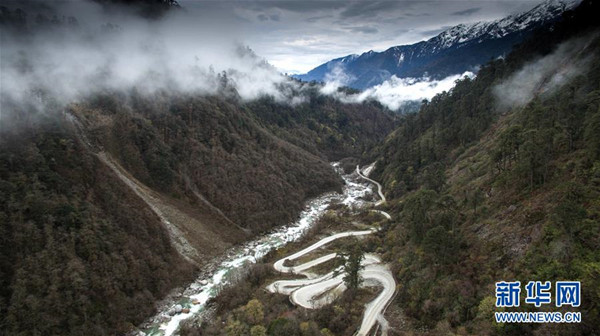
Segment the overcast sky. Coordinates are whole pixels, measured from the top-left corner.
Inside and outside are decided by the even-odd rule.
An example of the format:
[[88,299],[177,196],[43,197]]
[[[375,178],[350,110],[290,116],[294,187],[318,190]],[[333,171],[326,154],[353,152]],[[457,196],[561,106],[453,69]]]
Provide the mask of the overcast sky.
[[513,13],[525,11],[542,2],[541,0],[517,1],[335,1],[221,1],[178,0],[180,4],[200,20],[214,20],[226,24],[228,30],[235,35],[236,39],[252,48],[259,56],[263,57],[283,72],[296,73],[303,73],[331,59],[355,53],[359,54],[371,50],[382,51],[394,45],[410,44],[433,37],[448,27],[461,23],[492,20],[504,17]]

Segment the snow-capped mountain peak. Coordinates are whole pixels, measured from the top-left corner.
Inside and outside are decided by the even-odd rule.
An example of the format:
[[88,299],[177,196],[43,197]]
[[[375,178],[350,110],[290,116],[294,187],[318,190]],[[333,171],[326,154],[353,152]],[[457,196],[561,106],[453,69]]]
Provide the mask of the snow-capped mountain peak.
[[354,54],[332,60],[319,66],[306,74],[295,76],[301,79],[322,81],[332,77],[331,72],[343,73],[353,80],[346,84],[355,88],[363,89],[380,84],[394,75],[399,78],[422,77],[425,73],[433,78],[440,78],[475,70],[485,62],[502,56],[509,52],[513,45],[522,41],[536,29],[558,20],[563,12],[577,6],[582,0],[548,0],[526,12],[514,14],[498,20],[459,24],[450,28],[427,40],[410,45],[394,46],[382,52],[369,51],[358,55]]
[[543,24],[544,22],[553,20],[563,12],[576,6],[581,0],[550,0],[540,4],[529,11],[524,13],[514,14],[499,20],[485,22],[481,21],[469,24],[460,24],[449,29],[441,33],[427,42],[435,44],[434,49],[439,50],[480,38],[501,38],[511,33],[524,30],[533,25]]

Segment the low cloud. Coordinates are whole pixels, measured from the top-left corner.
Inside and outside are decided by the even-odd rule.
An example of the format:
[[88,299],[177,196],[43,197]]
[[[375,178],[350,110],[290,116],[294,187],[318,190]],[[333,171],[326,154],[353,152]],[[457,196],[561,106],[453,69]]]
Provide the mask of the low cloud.
[[465,77],[474,78],[475,74],[471,72],[449,76],[440,80],[433,80],[429,77],[415,78],[399,78],[394,75],[389,79],[380,84],[355,94],[347,94],[339,90],[344,84],[350,82],[350,77],[344,73],[342,66],[336,66],[326,77],[325,85],[321,91],[324,94],[332,95],[336,97],[340,100],[347,103],[360,103],[369,100],[375,100],[392,110],[398,110],[408,102],[420,101],[433,98],[437,94],[450,90],[455,86],[456,81]]
[[397,110],[405,103],[409,101],[420,101],[425,99],[429,100],[441,92],[448,91],[453,88],[457,80],[466,77],[473,78],[475,75],[471,72],[466,72],[459,75],[452,75],[440,80],[432,80],[426,77],[422,78],[400,78],[393,76],[388,80],[381,84],[368,89],[354,97],[355,100],[361,101],[373,99],[378,101],[392,110]]
[[[50,100],[54,106],[61,106],[84,99],[96,93],[108,90],[124,92],[134,89],[138,92],[149,95],[164,91],[188,94],[219,94],[225,84],[236,91],[242,100],[250,100],[269,95],[278,101],[293,104],[304,102],[307,98],[303,85],[285,76],[236,40],[239,34],[223,29],[214,35],[215,22],[205,15],[201,21],[193,11],[172,11],[160,20],[148,21],[124,10],[108,11],[89,0],[74,3],[66,2],[49,9],[61,14],[55,20],[51,13],[45,13],[49,21],[38,20],[35,12],[28,12],[26,23],[16,30],[3,27],[0,70],[2,74],[1,79],[0,106],[3,112],[37,109],[44,112]],[[407,101],[430,99],[437,93],[450,90],[456,80],[471,73],[451,76],[441,80],[426,78],[398,78],[394,76],[381,84],[356,94],[344,94],[338,89],[353,80],[344,72],[343,65],[331,70],[320,92],[348,103],[359,103],[371,99],[376,100],[395,111]],[[302,46],[316,41],[307,40],[298,42]],[[278,20],[276,16],[266,16],[266,20]],[[214,21],[223,20],[215,16]]]
[[552,92],[576,76],[582,74],[589,64],[589,57],[585,56],[585,51],[590,42],[593,38],[581,38],[568,41],[561,44],[553,53],[526,64],[519,71],[514,74],[504,82],[494,87],[493,91],[495,95],[498,107],[502,109],[510,108],[524,105],[531,101],[534,97],[541,97]]
[[[49,101],[55,107],[82,100],[99,92],[112,91],[125,93],[134,89],[140,93],[150,95],[165,91],[181,94],[221,94],[224,86],[235,91],[242,100],[252,100],[268,95],[278,101],[293,104],[305,102],[308,98],[304,85],[281,74],[272,66],[235,40],[235,34],[230,35],[225,31],[216,36],[209,30],[210,22],[202,22],[191,12],[176,11],[159,20],[148,21],[137,16],[117,11],[107,15],[104,9],[90,2],[79,2],[76,9],[68,7],[68,2],[55,10],[74,14],[74,18],[62,18],[44,23],[35,19],[35,13],[29,13],[25,24],[15,29],[10,28],[2,36],[1,65],[2,77],[0,103],[3,111],[15,112],[34,109],[44,113],[49,107]],[[320,92],[337,98],[346,103],[358,103],[371,99],[377,100],[394,111],[406,101],[429,99],[441,91],[449,90],[462,75],[452,76],[442,80],[392,78],[379,85],[357,94],[342,94],[339,89],[354,80],[345,71],[341,64],[330,71]]]
[[339,88],[346,85],[352,81],[353,77],[344,71],[343,65],[337,63],[325,76],[325,83],[320,92],[326,95],[334,95],[338,93]]
[[[2,74],[1,79],[0,106],[3,111],[18,110],[35,101],[40,101],[36,108],[42,110],[48,107],[41,101],[50,99],[56,105],[64,105],[104,90],[125,92],[134,88],[140,93],[150,94],[160,91],[196,94],[216,94],[225,83],[234,88],[242,99],[247,100],[269,95],[280,101],[295,102],[292,98],[293,87],[298,85],[248,49],[235,41],[235,35],[225,31],[215,36],[210,28],[210,23],[201,22],[191,13],[183,11],[173,11],[160,20],[150,21],[124,11],[116,11],[109,14],[101,7],[91,2],[61,3],[61,7],[53,8],[58,14],[75,13],[73,18],[48,15],[48,22],[38,19],[35,12],[27,11],[27,21],[3,27],[0,70]],[[10,18],[17,17],[16,6],[10,10]],[[272,14],[268,19],[277,20]]]

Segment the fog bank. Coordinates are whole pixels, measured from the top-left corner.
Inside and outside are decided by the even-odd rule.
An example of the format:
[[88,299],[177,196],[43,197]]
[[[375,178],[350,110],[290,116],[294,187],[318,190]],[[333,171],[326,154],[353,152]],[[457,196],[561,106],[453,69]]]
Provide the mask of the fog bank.
[[573,78],[583,73],[588,66],[589,59],[585,54],[585,49],[593,38],[580,38],[567,41],[559,45],[555,51],[548,55],[537,59],[526,64],[518,71],[502,83],[494,87],[493,91],[496,98],[497,106],[502,109],[511,108],[521,106],[526,104],[536,97],[542,97],[546,94],[551,93]]
[[[279,100],[288,100],[291,93],[281,88],[281,84],[292,85],[292,81],[279,73],[271,66],[235,39],[236,33],[234,29],[227,29],[225,24],[209,20],[200,20],[201,14],[180,10],[173,10],[159,20],[147,20],[124,8],[115,7],[111,12],[91,1],[76,2],[57,2],[42,6],[43,13],[38,8],[29,6],[25,10],[26,16],[15,8],[22,8],[17,4],[8,15],[14,22],[2,33],[1,64],[2,79],[1,94],[3,110],[13,106],[38,100],[43,96],[62,104],[72,102],[102,90],[124,91],[134,88],[143,93],[152,94],[159,90],[168,90],[182,93],[215,94],[225,85],[233,87],[242,99],[254,99],[263,95],[270,95]],[[15,20],[25,17],[23,22]]]

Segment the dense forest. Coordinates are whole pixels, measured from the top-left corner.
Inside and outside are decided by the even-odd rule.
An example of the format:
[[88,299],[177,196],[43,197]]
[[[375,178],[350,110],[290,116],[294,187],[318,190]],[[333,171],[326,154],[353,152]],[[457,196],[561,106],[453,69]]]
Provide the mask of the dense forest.
[[2,137],[0,144],[0,277],[0,294],[1,326],[3,333],[15,335],[48,334],[103,334],[128,330],[128,323],[135,323],[154,311],[152,302],[162,297],[173,287],[182,284],[193,276],[193,267],[183,259],[171,245],[165,229],[154,213],[132,192],[115,178],[113,173],[86,149],[68,128],[56,120],[44,120],[39,127],[17,133],[19,138]]
[[[343,157],[359,157],[384,138],[394,126],[395,116],[376,103],[349,105],[319,94],[319,87],[304,85],[305,100],[295,104],[275,100],[267,96],[253,101],[242,99],[225,71],[219,75],[220,91],[214,95],[187,93],[167,89],[151,95],[136,90],[98,90],[66,105],[42,89],[31,91],[31,99],[20,105],[3,96],[3,112],[0,116],[0,282],[0,327],[9,334],[76,334],[95,335],[123,333],[153,313],[157,302],[172,289],[189,281],[198,268],[236,243],[296,219],[307,200],[322,193],[341,190],[342,182],[328,162]],[[7,32],[27,36],[37,30],[77,30],[79,24],[76,18],[44,15],[30,16],[23,10],[1,7],[0,23]],[[23,62],[21,71],[27,71],[28,65]]]
[[[210,96],[178,96],[172,93],[151,97],[133,94],[126,97],[114,92],[99,94],[60,111],[29,112],[26,108],[4,118],[13,125],[2,133],[1,152],[2,266],[2,325],[13,334],[36,332],[53,335],[61,330],[74,334],[99,334],[124,330],[152,312],[154,302],[175,286],[189,279],[193,267],[176,253],[156,215],[99,160],[99,153],[110,158],[134,181],[147,189],[168,220],[177,226],[198,254],[193,260],[200,265],[233,243],[250,237],[247,232],[259,233],[294,220],[306,200],[327,191],[339,190],[342,182],[327,162],[334,157],[327,150],[337,145],[349,155],[359,156],[378,138],[383,138],[393,126],[393,117],[376,105],[365,104],[364,109],[373,111],[362,115],[359,108],[328,99],[319,100],[315,90],[315,100],[294,107],[267,99],[247,103],[235,98],[227,99]],[[41,316],[34,323],[30,315]]]
[[[390,265],[398,283],[397,294],[387,311],[391,334],[564,335],[595,335],[600,324],[600,225],[600,34],[596,17],[598,2],[587,0],[560,21],[517,47],[506,58],[489,61],[474,79],[461,79],[453,89],[422,103],[418,112],[396,116],[374,101],[350,105],[319,93],[318,84],[297,83],[305,99],[293,104],[265,96],[255,100],[243,100],[223,71],[218,95],[202,95],[164,90],[150,96],[136,91],[102,90],[64,106],[39,91],[29,105],[9,106],[0,116],[0,328],[8,335],[102,335],[127,333],[156,310],[154,304],[175,287],[189,282],[203,264],[235,244],[297,218],[307,199],[325,192],[340,190],[343,183],[328,162],[342,159],[353,164],[378,161],[371,176],[383,183],[393,221],[356,247],[381,254]],[[235,290],[224,290],[216,300],[218,323],[184,328],[185,334],[270,335],[345,335],[355,331],[366,303],[377,291],[359,288],[319,311],[295,309],[286,297],[264,293],[264,285],[274,277],[269,264],[257,264]],[[493,324],[494,282],[500,280],[581,280],[583,323],[566,325]],[[347,223],[358,225],[375,221],[374,214],[333,209],[311,232],[342,230]],[[549,72],[532,85],[531,98],[510,102],[512,84],[530,67]],[[26,24],[24,12],[1,8],[0,24],[22,27]],[[41,17],[35,25],[77,26],[77,20]],[[269,256],[267,261],[293,250],[294,244]],[[535,63],[554,66],[535,68]]]
[[[31,90],[27,101],[19,103],[3,93],[0,121],[0,328],[10,335],[41,334],[103,335],[124,333],[155,312],[155,304],[175,287],[188,283],[200,267],[232,246],[279,225],[295,220],[307,200],[324,192],[341,190],[342,181],[328,163],[341,155],[359,157],[393,129],[394,116],[377,104],[347,105],[320,94],[317,86],[304,85],[305,99],[294,105],[267,97],[250,101],[241,98],[227,73],[218,74],[220,88],[216,94],[186,93],[166,89],[151,95],[135,88],[94,90],[67,104],[42,87]],[[39,31],[62,33],[81,30],[79,19],[45,12],[34,15],[19,8],[12,9],[2,6],[0,12],[3,40],[12,35],[30,39]],[[25,74],[33,68],[24,58],[16,67]],[[100,34],[110,34],[120,28],[103,23]],[[158,1],[160,12],[174,1]],[[158,8],[151,4],[143,11]]]
[[85,104],[74,105],[71,110],[89,129],[90,139],[110,153],[136,178],[154,189],[176,198],[193,197],[192,191],[197,191],[239,225],[257,232],[268,230],[278,224],[290,222],[302,208],[305,200],[330,190],[340,190],[341,180],[329,166],[328,161],[350,156],[360,156],[387,134],[393,126],[393,117],[373,102],[356,106],[342,104],[332,98],[321,97],[315,89],[309,102],[293,106],[266,98],[249,103],[212,97],[174,96],[168,93],[150,98],[133,94],[130,101],[119,100],[117,95],[102,95]]
[[[565,13],[561,22],[536,33],[533,38],[516,47],[506,58],[494,60],[481,69],[475,79],[464,78],[453,89],[424,102],[418,112],[403,115],[398,125],[376,150],[377,165],[371,177],[382,182],[388,200],[386,208],[395,218],[383,231],[359,244],[363,251],[381,253],[397,278],[397,295],[387,310],[386,317],[390,324],[388,335],[597,335],[600,322],[600,267],[600,255],[597,248],[600,244],[600,121],[600,31],[593,13],[597,12],[598,2],[585,1],[576,10]],[[303,243],[279,250],[261,264],[254,266],[234,290],[224,292],[217,296],[215,318],[183,328],[186,335],[344,335],[353,333],[359,325],[364,303],[376,294],[368,292],[345,294],[324,309],[308,310],[294,307],[285,296],[265,293],[264,287],[275,278],[270,263],[312,242],[310,234]],[[582,324],[498,324],[493,321],[493,312],[505,310],[495,307],[494,285],[495,281],[515,279],[525,283],[530,280],[581,280],[582,290]],[[322,234],[344,230],[363,221],[369,215],[332,208],[314,229]],[[532,68],[543,73],[531,85],[531,95],[514,103],[509,94],[526,94],[523,71]],[[538,311],[523,302],[517,311]],[[553,305],[543,311],[570,311]],[[508,84],[516,84],[517,90],[505,90]],[[368,163],[371,157],[363,156],[363,163]]]
[[[396,224],[381,242],[387,259],[392,263],[400,285],[398,295],[390,311],[402,312],[412,328],[429,330],[434,334],[452,332],[476,334],[522,335],[526,334],[589,335],[597,333],[600,323],[599,296],[600,228],[598,223],[600,217],[598,173],[600,141],[600,38],[597,20],[590,14],[598,10],[598,2],[584,1],[576,10],[565,13],[563,21],[552,28],[538,33],[530,40],[520,45],[505,59],[495,60],[480,70],[476,79],[460,80],[451,91],[437,96],[423,105],[418,113],[407,115],[380,148],[380,158],[373,175],[383,182],[388,196],[395,198],[389,205],[396,213]],[[494,305],[494,282],[500,279],[531,280],[581,280],[584,302],[581,307],[583,319],[582,324],[492,324]],[[524,65],[541,63],[546,56],[552,59],[560,76],[568,72],[567,65],[582,64],[581,68],[558,85],[545,90],[550,78],[542,78],[529,102],[507,106],[508,95],[498,95],[499,85],[517,77]],[[568,46],[569,52],[561,54],[561,47]]]

